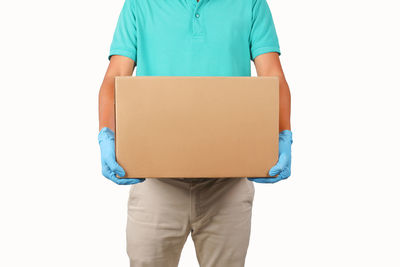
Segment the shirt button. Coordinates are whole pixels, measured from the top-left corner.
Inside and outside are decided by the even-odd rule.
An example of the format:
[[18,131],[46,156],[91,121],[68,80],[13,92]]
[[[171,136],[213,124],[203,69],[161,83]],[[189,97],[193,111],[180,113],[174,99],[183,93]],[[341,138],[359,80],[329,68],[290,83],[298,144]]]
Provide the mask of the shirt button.
[[197,12],[195,15],[196,18],[199,18],[200,16],[199,12],[198,14]]

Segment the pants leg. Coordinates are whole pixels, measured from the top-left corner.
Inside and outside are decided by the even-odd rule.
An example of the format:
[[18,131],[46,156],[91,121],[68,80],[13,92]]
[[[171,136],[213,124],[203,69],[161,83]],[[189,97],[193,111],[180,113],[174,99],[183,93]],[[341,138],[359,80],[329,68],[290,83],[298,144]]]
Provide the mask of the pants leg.
[[252,206],[255,191],[253,183],[246,178],[216,178],[203,183],[193,184],[192,193],[193,209],[191,221],[191,233],[200,267],[244,267],[250,237]]
[[131,186],[128,204],[127,239],[127,251],[130,261],[130,267],[177,267],[182,249],[190,231],[189,218],[190,184],[182,181],[182,179],[164,178],[160,179],[154,178],[148,178],[143,183],[139,183]]

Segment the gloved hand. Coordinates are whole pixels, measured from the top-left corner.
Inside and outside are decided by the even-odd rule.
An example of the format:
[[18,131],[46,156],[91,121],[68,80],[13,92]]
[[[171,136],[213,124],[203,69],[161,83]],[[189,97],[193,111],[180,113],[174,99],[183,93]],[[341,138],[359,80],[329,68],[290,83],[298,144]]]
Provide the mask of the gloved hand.
[[129,185],[138,183],[143,182],[146,178],[128,178],[130,179],[117,178],[116,175],[117,174],[121,177],[125,177],[125,172],[121,166],[116,162],[115,155],[115,142],[114,133],[109,127],[105,127],[101,129],[98,135],[98,140],[100,147],[101,151],[101,155],[102,173],[105,177],[117,184],[122,185]]
[[273,176],[278,175],[277,177],[265,178],[247,178],[251,181],[261,183],[274,183],[287,178],[291,175],[291,146],[293,142],[292,137],[292,132],[289,130],[284,130],[279,133],[279,158],[277,164],[271,168],[269,172],[269,176]]

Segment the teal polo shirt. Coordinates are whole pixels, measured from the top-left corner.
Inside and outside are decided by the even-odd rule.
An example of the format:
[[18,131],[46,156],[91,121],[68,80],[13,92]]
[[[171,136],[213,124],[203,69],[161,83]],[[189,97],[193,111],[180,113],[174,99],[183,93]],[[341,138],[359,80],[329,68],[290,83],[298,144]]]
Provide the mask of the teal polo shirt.
[[251,60],[263,53],[276,52],[280,54],[278,39],[270,10],[266,0],[202,0],[198,2],[194,0],[125,0],[124,4],[119,16],[110,49],[109,58],[113,55],[120,55],[128,57],[136,62],[136,76],[251,76]]

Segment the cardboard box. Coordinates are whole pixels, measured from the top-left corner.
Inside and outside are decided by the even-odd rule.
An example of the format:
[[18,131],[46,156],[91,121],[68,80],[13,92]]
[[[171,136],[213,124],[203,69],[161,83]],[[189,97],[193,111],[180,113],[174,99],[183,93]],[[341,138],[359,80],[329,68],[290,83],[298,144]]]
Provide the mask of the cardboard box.
[[197,178],[248,177],[267,177],[269,169],[277,163],[279,147],[279,81],[277,77],[200,77],[130,76],[128,77],[116,77],[115,83],[116,159],[126,172],[125,178]]

